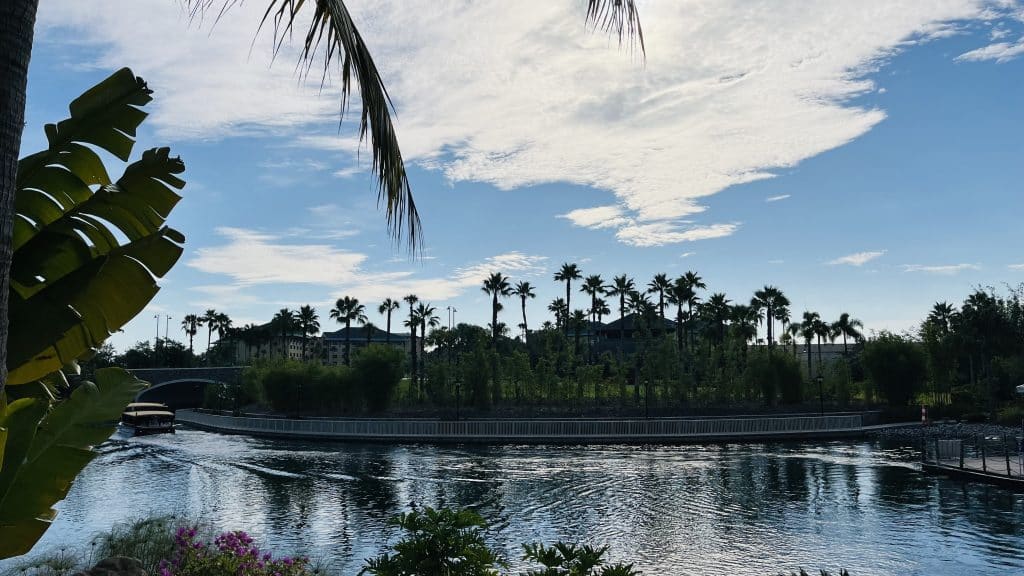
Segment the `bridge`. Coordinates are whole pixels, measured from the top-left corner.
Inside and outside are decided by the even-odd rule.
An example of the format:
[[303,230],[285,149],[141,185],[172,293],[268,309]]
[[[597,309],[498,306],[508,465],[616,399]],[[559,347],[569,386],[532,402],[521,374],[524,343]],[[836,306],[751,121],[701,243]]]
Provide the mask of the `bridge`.
[[173,409],[202,407],[206,388],[209,384],[235,384],[240,382],[240,375],[247,366],[225,366],[221,367],[129,369],[130,373],[151,385],[135,396],[137,402],[158,402],[166,404]]

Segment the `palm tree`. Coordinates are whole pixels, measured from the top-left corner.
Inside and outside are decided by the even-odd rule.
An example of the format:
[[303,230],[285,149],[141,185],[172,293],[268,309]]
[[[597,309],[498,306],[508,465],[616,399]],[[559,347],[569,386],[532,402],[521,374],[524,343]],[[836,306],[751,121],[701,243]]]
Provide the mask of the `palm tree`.
[[634,291],[634,281],[626,275],[622,275],[613,277],[613,282],[606,292],[609,296],[619,296],[619,302],[620,321],[619,334],[619,341],[624,340],[624,332],[623,327],[626,308],[626,299],[630,293]]
[[677,347],[681,354],[683,350],[685,340],[684,336],[684,319],[683,304],[692,307],[696,296],[692,288],[685,282],[683,276],[674,281],[668,291],[668,299],[670,303],[677,306],[676,323]]
[[927,321],[937,326],[942,334],[948,334],[956,315],[955,308],[947,302],[937,302],[933,307],[927,318]]
[[492,296],[492,343],[496,345],[499,333],[498,326],[499,297],[506,297],[510,294],[511,290],[508,278],[499,272],[489,274],[491,275],[483,281],[482,291]]
[[370,346],[373,334],[375,330],[377,330],[376,326],[364,316],[360,323],[363,327],[365,332],[366,342],[366,347]]
[[793,354],[795,358],[798,354],[797,345],[797,337],[803,333],[803,325],[799,322],[793,322],[788,325],[787,329],[787,333],[790,335],[793,346]]
[[[687,304],[688,309],[687,322],[691,322],[694,318],[693,307],[697,305],[701,300],[696,293],[697,290],[706,289],[707,287],[702,278],[696,272],[688,271],[677,280],[677,282],[682,282],[683,285],[689,288],[692,294],[690,299]],[[689,339],[692,345],[693,341],[693,331],[688,329]]]
[[303,305],[298,312],[297,319],[298,326],[302,336],[302,360],[307,361],[307,344],[308,336],[316,335],[320,329],[319,318],[314,308],[309,305]]
[[832,332],[831,325],[818,318],[814,324],[814,331],[817,338],[818,367],[819,375],[822,373],[823,364],[822,349],[822,340],[825,338],[832,338]]
[[287,358],[287,335],[294,329],[296,322],[296,317],[294,312],[287,308],[283,308],[277,312],[271,320],[271,324],[276,330],[280,331],[281,339],[281,344],[282,358]]
[[351,324],[353,320],[364,324],[367,320],[365,313],[365,306],[356,299],[348,296],[336,300],[335,307],[331,309],[329,314],[331,318],[344,325],[346,330],[345,347],[345,365],[350,367],[351,337]]
[[[315,2],[287,0],[266,0],[268,7],[258,28],[272,21],[274,54],[293,33],[296,21],[309,24],[299,54],[299,68],[309,71],[314,61],[324,56],[323,78],[340,66],[342,113],[346,110],[354,89],[358,86],[360,111],[359,140],[369,140],[379,199],[384,203],[389,232],[397,239],[404,237],[412,250],[420,244],[420,222],[390,112],[390,102],[380,73],[343,0],[322,0]],[[4,55],[2,94],[0,98],[0,230],[11,230],[13,226],[18,157],[24,124],[28,73],[39,0],[4,0],[0,5],[0,50]],[[620,46],[624,38],[644,51],[642,29],[634,0],[588,0],[585,22],[619,37]],[[235,4],[234,0],[184,0],[193,19],[201,19],[211,10],[217,11],[217,18]],[[13,248],[11,235],[5,234],[0,241],[0,294],[6,295],[10,288],[10,266]],[[0,366],[7,363],[8,311],[7,300],[0,301]],[[0,394],[6,385],[6,373],[0,370]]]
[[[425,351],[426,331],[427,327],[436,328],[440,324],[439,319],[436,315],[436,308],[428,303],[418,303],[418,305],[413,315],[416,323],[420,328],[421,332],[419,357],[421,362],[425,363],[426,358]],[[421,393],[425,393],[424,380],[424,371],[418,371],[420,381],[419,385]]]
[[666,274],[660,273],[655,275],[651,282],[648,285],[648,293],[658,293],[658,303],[659,317],[664,319],[665,298],[665,294],[672,288],[672,284],[669,280]]
[[189,337],[189,351],[190,355],[193,354],[193,338],[198,332],[199,327],[203,326],[203,321],[200,316],[193,314],[187,314],[182,321],[181,325],[183,329]]
[[555,315],[555,329],[562,329],[568,316],[568,311],[564,298],[558,297],[551,301],[547,308],[551,312]]
[[595,314],[596,302],[599,296],[604,293],[606,288],[600,275],[591,275],[586,277],[583,284],[581,285],[580,290],[591,297],[591,306],[590,311],[592,321],[596,318]]
[[400,308],[399,302],[395,301],[388,297],[378,306],[378,312],[381,314],[386,315],[386,337],[385,335],[386,344],[390,344],[391,319],[392,313]]
[[756,339],[756,325],[759,317],[757,309],[752,306],[742,305],[732,305],[731,310],[732,330],[744,345],[744,351],[752,339]]
[[861,333],[858,329],[862,329],[863,325],[860,320],[851,318],[849,313],[843,312],[837,321],[833,323],[831,327],[834,334],[838,336],[842,336],[844,348],[844,356],[848,355],[847,337],[851,338],[856,341],[860,341],[863,337]]
[[774,342],[774,328],[773,324],[778,315],[779,308],[783,308],[789,305],[789,300],[785,296],[780,289],[774,286],[766,285],[760,290],[756,291],[751,304],[764,310],[767,329],[767,338],[769,350],[769,355]]
[[787,305],[777,306],[773,311],[775,320],[779,321],[782,326],[782,334],[787,334],[787,325],[791,319],[791,315],[788,304]]
[[224,313],[217,313],[215,317],[215,330],[217,331],[219,340],[220,339],[224,338],[232,328],[232,321],[228,315]]
[[598,298],[594,301],[591,313],[596,316],[596,321],[599,325],[602,321],[603,316],[611,314],[611,311],[606,301],[602,298]]
[[207,326],[208,330],[208,338],[207,353],[209,352],[212,340],[212,334],[216,327],[216,323],[218,312],[213,309],[208,309],[200,318],[201,322]]
[[402,299],[409,305],[409,317],[402,323],[410,329],[410,373],[411,381],[414,391],[417,380],[417,357],[416,330],[417,324],[414,315],[414,306],[419,300],[415,294],[409,294]]
[[521,306],[523,323],[522,323],[524,343],[527,342],[528,336],[528,332],[526,308],[526,302],[528,298],[535,298],[534,287],[527,281],[519,281],[511,291],[512,295],[518,296],[521,301]]
[[805,311],[803,314],[803,321],[799,323],[800,329],[800,336],[804,339],[807,352],[808,376],[810,378],[813,372],[812,361],[812,353],[811,346],[813,341],[817,334],[816,329],[816,324],[821,321],[818,313]]
[[[564,281],[566,284],[566,306],[567,310],[571,309],[571,282],[582,278],[581,272],[576,263],[563,263],[561,269],[554,274],[554,281]],[[568,335],[568,324],[566,324],[565,329]]]
[[717,341],[720,343],[724,341],[726,323],[731,317],[730,301],[724,293],[713,293],[702,307],[702,313],[708,321],[717,328],[716,333]]
[[581,328],[587,323],[587,315],[585,311],[581,309],[578,309],[573,311],[569,318],[571,324],[574,332],[574,354],[578,359],[579,355],[579,348]]

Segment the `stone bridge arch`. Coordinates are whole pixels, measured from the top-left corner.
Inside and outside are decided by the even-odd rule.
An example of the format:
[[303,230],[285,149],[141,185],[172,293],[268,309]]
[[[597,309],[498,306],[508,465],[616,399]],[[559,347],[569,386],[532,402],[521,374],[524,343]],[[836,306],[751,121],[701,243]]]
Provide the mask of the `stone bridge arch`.
[[239,383],[244,366],[231,366],[229,367],[173,368],[136,369],[129,371],[140,379],[151,384],[136,396],[136,402],[157,402],[166,404],[173,409],[202,407],[208,385]]

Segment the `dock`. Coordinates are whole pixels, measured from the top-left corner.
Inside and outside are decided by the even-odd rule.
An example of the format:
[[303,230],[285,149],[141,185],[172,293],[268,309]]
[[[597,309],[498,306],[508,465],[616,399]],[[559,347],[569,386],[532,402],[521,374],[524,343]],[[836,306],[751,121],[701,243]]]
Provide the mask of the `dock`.
[[935,439],[927,441],[922,447],[921,471],[933,474],[939,474],[967,481],[985,482],[1024,492],[1024,461],[1017,438],[979,436],[956,439]]

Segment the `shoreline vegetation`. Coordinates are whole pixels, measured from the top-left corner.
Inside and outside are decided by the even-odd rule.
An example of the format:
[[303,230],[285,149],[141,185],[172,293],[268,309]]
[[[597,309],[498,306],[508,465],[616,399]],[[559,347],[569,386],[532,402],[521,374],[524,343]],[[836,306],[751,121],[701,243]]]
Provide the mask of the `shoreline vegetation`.
[[[87,549],[67,546],[12,563],[0,576],[66,576],[146,573],[155,576],[205,576],[211,574],[243,574],[247,576],[308,576],[341,574],[309,556],[283,554],[255,541],[245,531],[235,530],[218,532],[198,521],[168,516],[160,516],[121,523],[91,538]],[[559,542],[549,545],[538,543],[522,543],[520,559],[526,566],[524,571],[509,571],[510,560],[486,542],[485,535],[490,527],[483,518],[471,509],[421,508],[414,505],[411,511],[394,516],[388,523],[393,532],[384,551],[363,560],[363,568],[355,576],[399,576],[411,574],[464,576],[642,576],[644,567],[628,562],[611,562],[608,558],[610,546]],[[851,576],[846,570],[830,573],[823,569],[814,573],[823,576]],[[779,572],[777,576],[810,576],[801,567],[795,572]],[[116,567],[114,572],[101,571]]]

